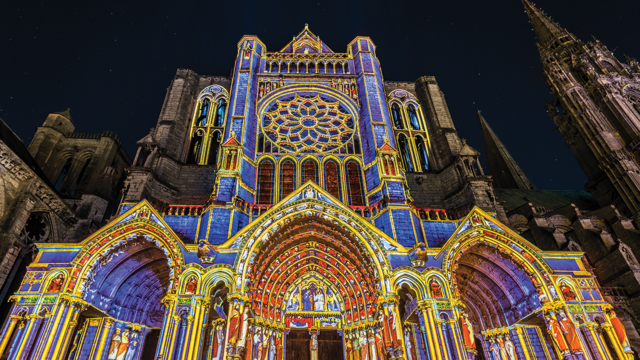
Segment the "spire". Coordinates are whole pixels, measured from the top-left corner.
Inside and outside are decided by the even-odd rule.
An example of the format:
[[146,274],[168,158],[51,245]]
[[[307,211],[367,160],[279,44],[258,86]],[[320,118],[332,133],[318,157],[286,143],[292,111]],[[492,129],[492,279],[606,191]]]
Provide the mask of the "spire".
[[516,162],[503,144],[488,124],[479,111],[478,112],[479,119],[482,132],[489,170],[490,173],[493,177],[495,187],[503,189],[537,189]]
[[533,5],[527,0],[522,0],[526,11],[528,15],[533,28],[540,44],[546,46],[553,42],[555,38],[567,32],[563,29],[540,10]]

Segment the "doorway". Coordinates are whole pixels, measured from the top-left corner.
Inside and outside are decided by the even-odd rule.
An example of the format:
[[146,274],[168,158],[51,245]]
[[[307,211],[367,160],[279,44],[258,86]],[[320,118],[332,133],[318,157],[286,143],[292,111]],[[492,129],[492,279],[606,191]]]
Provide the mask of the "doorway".
[[341,359],[344,357],[343,352],[343,343],[342,338],[337,331],[320,331],[318,338],[318,359]]
[[[285,357],[286,359],[305,360],[310,360],[310,336],[308,330],[291,330],[286,336],[286,348]],[[319,357],[320,360],[324,357]]]

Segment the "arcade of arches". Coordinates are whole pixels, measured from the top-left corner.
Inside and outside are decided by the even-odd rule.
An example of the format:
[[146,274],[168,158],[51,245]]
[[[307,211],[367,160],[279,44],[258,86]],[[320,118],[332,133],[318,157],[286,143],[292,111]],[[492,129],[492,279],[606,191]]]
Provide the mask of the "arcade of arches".
[[[136,205],[91,238],[76,247],[66,246],[68,266],[60,266],[63,256],[59,245],[44,246],[37,262],[47,266],[32,266],[15,296],[12,315],[4,325],[0,346],[4,359],[195,359],[199,360],[242,359],[258,360],[301,359],[502,359],[632,359],[624,329],[609,306],[603,302],[592,276],[575,277],[571,271],[558,270],[559,263],[572,261],[582,268],[579,254],[547,255],[507,231],[480,210],[463,220],[453,238],[435,253],[418,246],[407,250],[336,204],[326,203],[319,188],[313,186],[278,209],[273,209],[216,250],[204,245],[191,250],[165,228],[154,209],[145,202]],[[219,259],[232,254],[231,260],[212,264],[213,251]]]

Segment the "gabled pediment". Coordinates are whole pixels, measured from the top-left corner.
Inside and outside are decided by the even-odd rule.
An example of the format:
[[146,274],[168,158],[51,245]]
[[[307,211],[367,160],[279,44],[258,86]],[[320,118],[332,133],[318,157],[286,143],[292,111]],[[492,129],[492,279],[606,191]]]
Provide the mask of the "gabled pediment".
[[[354,228],[361,228],[366,227],[368,231],[376,234],[383,247],[386,251],[408,251],[403,246],[354,212],[353,210],[312,181],[308,181],[278,203],[273,205],[267,212],[259,217],[236,234],[224,243],[218,246],[216,250],[233,249],[239,249],[247,232],[251,232],[255,230],[254,228],[266,222],[272,222],[271,218],[275,220],[279,219],[282,213],[285,213],[287,209],[291,210],[291,203],[309,200],[309,203],[326,203],[333,209],[338,210],[328,210],[336,215],[342,221]],[[311,210],[316,209],[313,204],[307,208]]]
[[307,24],[305,24],[305,28],[286,45],[283,49],[278,52],[283,53],[333,53],[333,51],[329,48],[320,40],[319,36],[317,36],[310,31]]

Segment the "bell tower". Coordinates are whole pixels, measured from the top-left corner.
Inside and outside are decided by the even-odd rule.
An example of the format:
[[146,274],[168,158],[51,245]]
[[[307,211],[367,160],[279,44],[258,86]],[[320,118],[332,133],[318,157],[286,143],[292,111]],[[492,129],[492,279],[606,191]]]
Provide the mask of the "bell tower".
[[587,44],[559,26],[527,0],[522,0],[536,35],[545,79],[555,101],[546,104],[548,112],[555,122],[563,137],[589,179],[586,188],[601,206],[613,204],[627,216],[635,216],[640,210],[640,172],[638,152],[640,147],[640,82],[638,62],[628,57],[627,64],[621,62],[597,38]]

